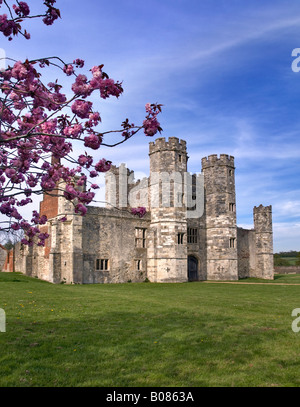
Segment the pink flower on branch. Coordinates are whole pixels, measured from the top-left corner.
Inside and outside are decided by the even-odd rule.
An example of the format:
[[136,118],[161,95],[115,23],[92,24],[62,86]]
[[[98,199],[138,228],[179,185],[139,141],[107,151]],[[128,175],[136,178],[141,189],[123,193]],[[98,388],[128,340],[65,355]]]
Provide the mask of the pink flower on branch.
[[102,142],[102,137],[98,135],[94,134],[90,134],[90,135],[85,137],[84,140],[84,146],[88,147],[92,149],[97,150],[100,146]]
[[79,117],[83,119],[85,118],[89,118],[89,115],[91,111],[92,106],[92,102],[88,102],[81,100],[75,100],[71,107],[73,113]]
[[[113,96],[118,98],[123,92],[122,84],[110,78],[103,70],[103,65],[95,66],[91,69],[91,79],[82,74],[77,75],[74,68],[83,68],[84,60],[76,59],[71,63],[66,63],[57,57],[45,59],[18,61],[0,74],[0,212],[8,218],[8,226],[15,230],[23,229],[26,236],[23,243],[30,245],[37,241],[39,245],[43,245],[47,236],[39,231],[39,226],[46,223],[47,219],[34,210],[30,224],[19,213],[18,208],[30,204],[32,195],[54,191],[73,203],[75,212],[85,216],[87,210],[86,206],[93,201],[95,194],[90,191],[100,188],[96,183],[91,183],[90,190],[86,191],[85,188],[90,179],[95,178],[101,173],[109,171],[112,162],[104,158],[94,163],[94,158],[83,151],[77,158],[73,152],[73,141],[80,142],[86,147],[96,151],[102,146],[104,137],[109,137],[109,133],[119,134],[121,140],[113,144],[104,144],[111,147],[122,143],[142,129],[148,137],[162,131],[156,116],[161,112],[161,105],[146,103],[146,116],[141,126],[136,126],[127,119],[121,125],[121,130],[101,132],[96,127],[102,124],[100,114],[93,110],[93,103],[87,99],[96,91],[100,93],[100,99],[106,99]],[[42,76],[37,67],[43,69],[60,67],[61,72],[69,76],[74,75],[75,80],[72,86],[73,96],[68,100],[57,80],[46,85],[42,81]],[[20,21],[9,20],[6,15],[0,15],[0,32],[7,36],[21,32]],[[45,18],[45,24],[50,24],[60,15],[54,7],[55,0],[45,0],[44,4],[48,7]],[[25,2],[18,2],[14,9],[16,14],[22,18],[31,17],[29,8]],[[131,212],[141,218],[146,212],[145,208],[133,208]],[[58,188],[60,181],[66,183],[63,191]],[[69,168],[71,162],[73,167]]]
[[138,215],[141,219],[146,213],[146,208],[144,207],[139,207],[137,208],[131,208],[131,213],[135,215]]
[[145,106],[147,114],[146,118],[143,123],[144,132],[146,136],[154,136],[157,132],[161,133],[162,129],[160,126],[160,124],[157,119],[157,115],[161,112],[161,104],[153,104],[147,103]]

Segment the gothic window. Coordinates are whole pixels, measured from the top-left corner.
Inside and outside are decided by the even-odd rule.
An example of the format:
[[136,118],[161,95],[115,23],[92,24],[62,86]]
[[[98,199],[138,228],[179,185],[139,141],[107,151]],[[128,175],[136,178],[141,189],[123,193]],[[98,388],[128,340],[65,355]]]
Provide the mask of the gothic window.
[[108,271],[109,269],[109,260],[107,259],[96,259],[96,270],[99,271]]
[[230,238],[229,246],[230,248],[234,248],[235,246],[235,238]]
[[182,157],[179,153],[178,158],[180,163],[182,161]]
[[145,248],[146,246],[146,228],[135,228],[135,247],[140,248]]
[[233,176],[233,169],[229,169],[229,176]]
[[137,271],[141,271],[142,269],[142,260],[138,259],[140,260],[136,260],[135,263],[136,269]]
[[188,228],[187,231],[187,242],[190,244],[197,243],[198,239],[198,229],[196,228]]
[[177,238],[177,243],[179,244],[183,244],[183,241],[184,233],[178,233]]

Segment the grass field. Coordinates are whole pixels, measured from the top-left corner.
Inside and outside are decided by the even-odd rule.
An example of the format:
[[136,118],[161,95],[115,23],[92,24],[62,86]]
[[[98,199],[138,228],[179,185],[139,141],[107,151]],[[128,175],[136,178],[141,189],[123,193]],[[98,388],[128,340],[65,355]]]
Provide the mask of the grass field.
[[300,334],[292,331],[292,310],[300,307],[300,284],[300,275],[277,276],[272,284],[246,284],[246,282],[262,282],[254,279],[243,280],[236,284],[206,283],[199,282],[176,284],[133,283],[104,285],[54,285],[15,273],[0,273],[0,307],[6,312],[6,332],[0,332],[0,386],[58,386],[143,387],[154,386],[198,387],[225,386],[300,386]]

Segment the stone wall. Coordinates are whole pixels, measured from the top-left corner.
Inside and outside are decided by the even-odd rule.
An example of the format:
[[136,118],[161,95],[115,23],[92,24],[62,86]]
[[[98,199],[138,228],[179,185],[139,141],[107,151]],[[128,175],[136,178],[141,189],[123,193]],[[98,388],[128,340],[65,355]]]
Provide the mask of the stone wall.
[[300,274],[300,266],[275,266],[274,269],[274,273],[277,274]]
[[255,236],[255,232],[253,228],[249,230],[238,227],[237,230],[237,240],[238,262],[238,274],[239,278],[243,278],[254,277],[256,276],[256,269],[255,271],[256,263],[256,255]]
[[274,269],[273,246],[272,216],[272,207],[261,205],[257,207],[254,207],[253,212],[255,234],[256,256],[256,265],[255,269],[257,274],[256,277],[268,279],[274,279]]
[[[129,212],[125,210],[110,210],[103,208],[89,207],[87,214],[83,219],[82,232],[82,246],[83,264],[82,283],[104,283],[141,282],[146,279],[147,263],[147,231],[150,222],[149,214],[142,218],[133,215]],[[104,263],[104,267],[101,267],[101,262]],[[108,262],[106,267],[104,261]]]

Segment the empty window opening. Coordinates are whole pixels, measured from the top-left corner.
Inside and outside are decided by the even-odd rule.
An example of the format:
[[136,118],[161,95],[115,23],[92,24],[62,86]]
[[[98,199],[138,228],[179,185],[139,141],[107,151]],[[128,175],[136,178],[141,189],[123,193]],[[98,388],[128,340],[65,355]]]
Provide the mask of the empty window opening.
[[177,238],[177,243],[179,244],[183,244],[183,241],[184,233],[178,233]]
[[109,260],[107,259],[97,259],[96,262],[96,270],[101,271],[108,271],[109,269]]
[[146,246],[146,228],[135,228],[135,247],[140,248],[145,248]]
[[142,269],[142,261],[141,260],[137,260],[135,261],[136,265],[136,269],[137,271],[141,271]]
[[235,238],[230,238],[230,243],[229,241],[230,245],[230,248],[234,248],[235,246]]
[[229,211],[234,212],[235,212],[235,204],[233,203],[229,203]]

